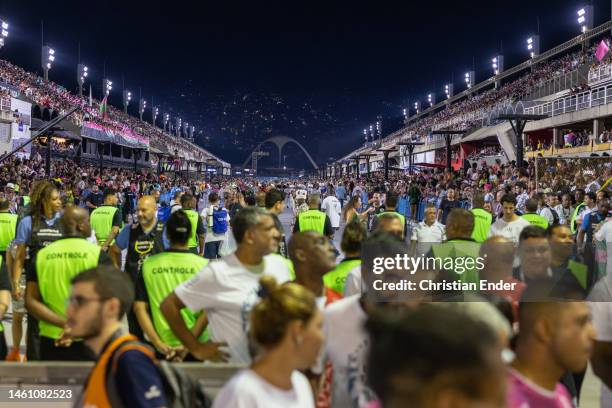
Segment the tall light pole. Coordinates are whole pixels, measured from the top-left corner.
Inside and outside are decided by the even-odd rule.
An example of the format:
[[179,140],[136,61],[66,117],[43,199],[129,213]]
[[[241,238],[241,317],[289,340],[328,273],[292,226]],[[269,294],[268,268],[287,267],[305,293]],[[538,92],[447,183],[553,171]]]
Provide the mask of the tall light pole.
[[159,113],[159,109],[157,107],[153,107],[152,110],[152,124],[154,127],[156,123],[156,119]]
[[592,5],[588,5],[581,8],[577,11],[577,22],[579,25],[582,33],[584,33],[588,30],[591,30],[593,27],[593,16],[594,18],[593,11],[594,9]]
[[454,94],[454,85],[451,83],[445,85],[444,89],[446,97],[446,99],[447,99],[451,98]]
[[104,78],[103,81],[103,88],[104,96],[108,96],[110,93],[112,89],[113,82],[106,78]]
[[55,60],[55,50],[49,46],[47,45],[42,47],[41,60],[45,80],[48,80],[48,71],[52,68],[52,64]]
[[427,99],[430,107],[432,107],[435,103],[435,94],[431,93],[430,92],[427,96]]
[[[163,127],[164,131],[166,131],[166,127],[168,123],[169,125],[170,115],[168,113],[164,113],[163,116]],[[170,129],[169,126],[167,132],[170,132]]]
[[2,48],[5,44],[5,39],[8,37],[9,33],[9,24],[5,21],[1,19],[0,20],[0,29],[1,27],[0,34],[0,48]]
[[141,121],[143,120],[143,116],[144,112],[146,109],[147,101],[141,98],[140,97],[139,106],[139,116]]
[[420,101],[416,101],[418,102],[414,102],[414,108],[417,115],[421,112],[421,105]]
[[540,54],[540,36],[538,35],[533,35],[529,37],[528,37],[526,41],[527,45],[527,49],[531,58],[534,58]]
[[471,71],[467,71],[464,75],[464,79],[468,90],[469,89],[472,88],[475,83],[475,73],[472,69]]
[[123,93],[123,101],[124,113],[128,114],[127,113],[127,110],[132,98],[132,93],[128,90],[124,90]]
[[[492,59],[492,67],[494,75],[496,76],[503,72],[504,68],[504,56],[502,55],[498,55],[493,58]],[[496,81],[495,83],[495,87],[497,90],[500,86],[500,81]]]
[[87,79],[88,73],[88,67],[83,64],[79,63],[77,66],[77,80],[79,87],[79,96],[83,98],[83,87],[86,77]]

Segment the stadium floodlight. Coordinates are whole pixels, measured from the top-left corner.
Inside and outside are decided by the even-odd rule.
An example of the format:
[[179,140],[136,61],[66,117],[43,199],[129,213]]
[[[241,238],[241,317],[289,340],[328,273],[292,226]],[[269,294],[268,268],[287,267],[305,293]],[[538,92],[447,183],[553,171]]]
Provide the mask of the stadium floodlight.
[[368,138],[368,129],[366,128],[364,128],[363,131],[365,141],[367,144]]
[[153,125],[155,125],[156,119],[158,116],[159,112],[159,108],[157,107],[153,107],[152,112]]
[[540,39],[539,35],[533,35],[529,37],[528,37],[526,41],[527,43],[527,49],[530,53],[530,57],[533,58],[538,55],[539,55],[540,51]]
[[454,85],[451,83],[444,85],[444,89],[446,96],[447,99],[451,98],[454,94]]
[[110,93],[112,89],[113,82],[106,78],[104,79],[103,80],[103,91],[105,96],[108,96]]
[[146,109],[147,102],[146,101],[146,100],[141,98],[139,102],[139,111],[140,119],[142,122],[143,118],[143,114]]
[[469,89],[474,85],[475,81],[475,72],[473,71],[469,71],[464,74],[464,78],[467,88]]
[[82,94],[84,82],[88,75],[88,67],[83,64],[78,63],[77,68],[77,80],[79,87],[79,96],[83,96]]
[[123,101],[124,113],[127,113],[127,109],[132,98],[132,94],[131,91],[127,90],[123,90]]
[[428,102],[430,107],[434,105],[435,103],[435,94],[429,93],[427,96]]
[[52,64],[55,60],[55,50],[48,45],[42,47],[41,57],[41,61],[45,80],[48,80],[48,71],[52,68]]
[[577,22],[581,28],[581,32],[584,33],[588,30],[593,28],[593,5],[589,5],[579,9],[577,12]]
[[495,76],[496,75],[497,75],[504,71],[504,59],[503,55],[496,55],[492,60],[492,68]]
[[7,38],[9,34],[9,24],[6,22],[0,19],[1,30],[0,33],[0,48],[2,48],[5,44],[5,38]]
[[415,105],[413,105],[417,115],[420,113],[421,109],[421,103],[418,101],[413,104]]

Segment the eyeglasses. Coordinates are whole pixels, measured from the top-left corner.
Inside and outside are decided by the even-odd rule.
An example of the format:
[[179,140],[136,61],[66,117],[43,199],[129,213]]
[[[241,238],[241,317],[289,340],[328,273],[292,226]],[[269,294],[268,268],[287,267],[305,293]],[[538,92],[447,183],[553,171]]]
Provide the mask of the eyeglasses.
[[87,304],[87,303],[97,301],[99,302],[108,300],[108,298],[88,298],[83,296],[77,295],[73,295],[66,299],[66,307],[71,306],[71,305],[77,308],[80,308]]

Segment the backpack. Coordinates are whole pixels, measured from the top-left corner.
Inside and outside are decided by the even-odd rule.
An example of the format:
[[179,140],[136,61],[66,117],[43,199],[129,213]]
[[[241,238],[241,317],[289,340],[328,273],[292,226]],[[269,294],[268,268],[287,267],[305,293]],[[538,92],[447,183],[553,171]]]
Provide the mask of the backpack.
[[212,217],[213,219],[213,223],[212,227],[213,233],[218,234],[223,234],[228,231],[228,227],[227,216],[228,214],[226,209],[222,207],[216,208],[213,207]]
[[[176,367],[172,363],[165,361],[153,360],[159,370],[163,385],[168,408],[208,408],[212,407],[212,400],[205,392],[198,380],[193,378]],[[115,362],[122,353],[123,347],[129,344],[143,344],[137,341],[126,341],[119,346],[114,352],[111,359]],[[113,367],[117,366],[113,363]]]
[[551,225],[555,225],[559,224],[560,219],[558,214],[557,211],[548,205],[546,205],[546,208],[548,208],[553,216],[553,224]]

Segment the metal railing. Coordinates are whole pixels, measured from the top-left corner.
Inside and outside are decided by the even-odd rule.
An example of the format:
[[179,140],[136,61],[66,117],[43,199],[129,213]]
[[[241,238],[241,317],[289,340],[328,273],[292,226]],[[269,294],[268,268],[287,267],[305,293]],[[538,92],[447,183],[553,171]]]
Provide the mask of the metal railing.
[[560,98],[538,105],[533,106],[525,109],[525,114],[536,114],[554,116],[586,109],[607,104],[612,102],[612,84],[598,87],[591,90]]
[[600,82],[612,79],[612,65],[608,64],[604,64],[590,70],[588,76],[588,81],[589,85],[600,83]]

